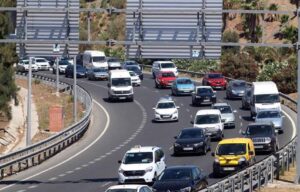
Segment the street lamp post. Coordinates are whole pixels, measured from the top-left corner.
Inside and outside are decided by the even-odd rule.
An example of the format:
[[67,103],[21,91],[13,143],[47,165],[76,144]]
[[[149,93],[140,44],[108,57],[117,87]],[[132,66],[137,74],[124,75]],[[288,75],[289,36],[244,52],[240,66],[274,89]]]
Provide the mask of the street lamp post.
[[73,116],[74,122],[77,122],[77,79],[76,64],[76,56],[74,57],[73,66],[74,64],[73,68],[74,66],[73,71],[73,76],[74,80],[73,85],[73,96],[74,102],[73,106],[74,104],[73,109]]
[[297,93],[298,91],[297,96],[297,145],[296,150],[297,170],[297,174],[295,179],[295,183],[300,184],[300,146],[299,148],[300,140],[300,102],[300,64],[300,30],[299,32],[300,26],[300,9],[299,7],[297,11],[298,27],[298,41],[296,46],[297,50]]
[[60,58],[56,57],[56,95],[59,96],[59,59]]
[[29,60],[28,77],[28,90],[27,107],[27,123],[26,140],[26,146],[32,145],[31,144],[31,102],[32,104],[31,99],[32,89],[31,85],[32,77],[32,63],[33,57],[30,57]]

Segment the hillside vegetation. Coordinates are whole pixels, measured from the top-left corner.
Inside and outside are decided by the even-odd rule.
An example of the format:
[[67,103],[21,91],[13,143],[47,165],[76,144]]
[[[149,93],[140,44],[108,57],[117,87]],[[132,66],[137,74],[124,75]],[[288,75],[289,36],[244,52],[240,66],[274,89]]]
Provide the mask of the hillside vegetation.
[[[193,60],[174,60],[179,68],[200,72],[215,71],[221,71],[227,76],[235,78],[240,78],[251,81],[260,80],[272,80],[276,82],[282,92],[289,93],[296,91],[296,77],[297,61],[294,48],[255,47],[223,47],[221,61]],[[255,14],[223,14],[223,25],[224,23],[222,42],[229,42],[277,43],[295,43],[297,40],[298,27],[297,29],[297,18],[295,14],[283,15],[269,14],[265,15]],[[94,13],[91,16],[91,39],[96,40],[106,40],[110,39],[125,40],[125,14],[115,14],[109,15],[105,13],[98,14]],[[296,10],[300,1],[295,0],[224,0],[224,9],[235,9],[258,10],[264,9],[269,10]],[[111,6],[122,9],[126,7],[126,0],[81,0],[81,6],[93,8],[99,7],[104,8]],[[125,58],[124,51],[124,47],[118,46],[114,46],[111,50],[106,46],[81,46],[82,51],[89,48],[104,50],[109,55],[117,56],[123,59]],[[81,14],[81,20],[80,39],[87,39],[87,14]],[[141,62],[148,62],[146,60]]]

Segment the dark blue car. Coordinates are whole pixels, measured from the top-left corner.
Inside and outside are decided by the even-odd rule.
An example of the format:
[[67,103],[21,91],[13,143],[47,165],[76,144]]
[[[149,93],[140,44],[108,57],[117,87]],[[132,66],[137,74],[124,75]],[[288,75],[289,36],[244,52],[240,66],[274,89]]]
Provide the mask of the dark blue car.
[[[87,72],[86,68],[80,65],[76,65],[76,76],[79,78],[85,78],[87,76]],[[72,77],[73,79],[74,73],[74,65],[68,65],[65,72],[65,77]]]

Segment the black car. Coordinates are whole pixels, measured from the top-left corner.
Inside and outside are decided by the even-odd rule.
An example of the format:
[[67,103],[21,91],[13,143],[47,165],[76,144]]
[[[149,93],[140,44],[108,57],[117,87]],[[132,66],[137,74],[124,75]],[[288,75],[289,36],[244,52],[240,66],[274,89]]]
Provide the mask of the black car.
[[141,69],[139,70],[142,70],[142,66],[137,62],[133,60],[125,60],[122,64],[122,68],[126,69],[127,66],[137,66]]
[[[80,65],[76,65],[76,76],[79,77],[86,77],[87,75],[87,73],[86,68]],[[65,77],[73,77],[74,75],[73,68],[74,70],[74,65],[68,65],[65,71]]]
[[226,92],[226,97],[227,99],[242,98],[244,96],[246,88],[247,88],[247,83],[243,80],[232,80],[234,81],[230,81],[227,87]]
[[207,176],[204,172],[204,171],[193,165],[187,165],[183,166],[171,166],[166,168],[158,178],[155,182],[152,187],[156,192],[178,191],[187,192],[191,192],[198,191],[205,188],[208,184],[207,180]]
[[206,155],[207,151],[211,149],[209,136],[206,135],[204,129],[194,128],[186,128],[182,130],[181,131],[179,135],[174,137],[176,140],[173,147],[174,155],[189,153],[200,153]]
[[143,73],[140,67],[136,65],[128,65],[130,66],[126,66],[125,69],[129,71],[133,71],[138,75],[141,80],[143,80]]
[[266,122],[267,123],[253,123],[248,125],[245,132],[242,132],[243,135],[248,138],[251,138],[254,144],[255,150],[256,151],[263,151],[272,152],[272,153],[277,151],[279,147],[278,144],[277,131],[274,126],[270,121],[270,123]]
[[216,92],[209,86],[197,86],[195,89],[195,90],[192,95],[192,105],[194,105],[209,104],[213,105],[212,104],[216,103]]

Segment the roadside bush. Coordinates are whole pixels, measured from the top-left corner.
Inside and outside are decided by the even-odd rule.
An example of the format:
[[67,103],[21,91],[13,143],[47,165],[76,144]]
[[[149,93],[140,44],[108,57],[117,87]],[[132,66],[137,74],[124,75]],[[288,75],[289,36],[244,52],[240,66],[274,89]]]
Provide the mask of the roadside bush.
[[[222,42],[226,42],[235,43],[239,42],[239,36],[237,32],[235,31],[228,30],[223,33]],[[232,52],[237,53],[240,49],[240,47],[230,46],[223,46],[222,50],[223,52],[226,51],[234,51]]]
[[298,38],[297,39],[298,33],[298,28],[291,25],[286,27],[282,30],[283,37],[288,40],[292,43],[293,43],[297,42]]
[[214,71],[218,70],[218,66],[219,66],[217,62],[213,60],[200,60],[178,59],[174,59],[173,61],[175,64],[179,69],[191,71],[196,72],[200,72],[204,73],[210,71]]
[[258,76],[257,79],[259,81],[271,81],[274,75],[275,74],[279,72],[277,71],[281,71],[288,66],[288,63],[286,62],[280,62],[276,61],[276,62],[269,63],[264,65],[262,70]]
[[288,22],[289,18],[289,15],[282,15],[280,19],[280,21],[282,25]]

